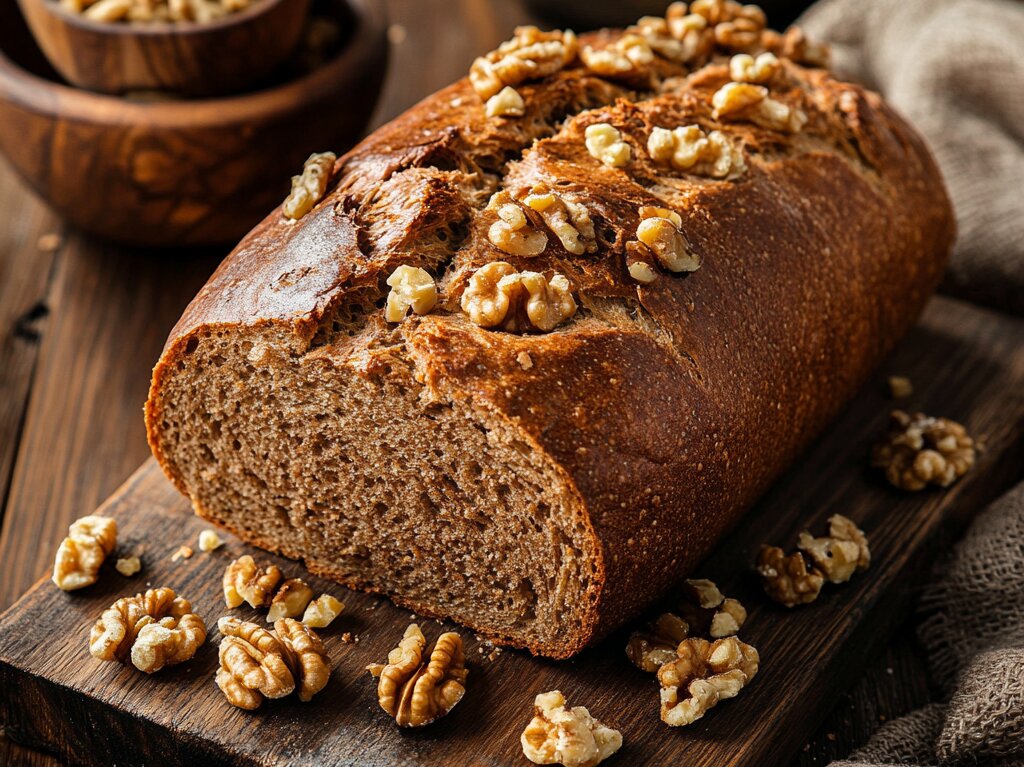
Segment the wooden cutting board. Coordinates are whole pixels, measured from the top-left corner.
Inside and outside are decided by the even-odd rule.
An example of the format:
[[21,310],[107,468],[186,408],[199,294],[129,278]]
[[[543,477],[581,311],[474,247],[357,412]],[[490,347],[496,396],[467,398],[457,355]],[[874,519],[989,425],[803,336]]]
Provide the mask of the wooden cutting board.
[[[761,670],[749,688],[689,728],[671,729],[659,722],[657,682],[631,666],[624,654],[625,630],[571,661],[556,663],[507,650],[497,655],[464,629],[471,669],[466,697],[448,717],[421,731],[399,731],[376,704],[374,683],[363,667],[384,658],[414,616],[382,599],[355,593],[307,574],[300,565],[255,551],[233,539],[217,551],[172,563],[171,555],[182,543],[194,546],[203,524],[149,460],[98,510],[119,520],[119,552],[141,553],[145,568],[136,578],[124,579],[107,563],[98,586],[66,595],[44,579],[0,618],[0,723],[12,739],[54,752],[72,763],[407,765],[525,765],[518,736],[530,718],[533,695],[556,688],[623,733],[626,745],[610,765],[783,765],[804,742],[892,628],[913,606],[915,591],[929,567],[974,513],[1020,477],[1024,454],[1024,321],[938,298],[878,376],[698,571],[744,602],[751,614],[740,636],[761,651]],[[335,669],[328,687],[308,705],[293,698],[268,702],[255,714],[231,708],[214,684],[218,617],[229,612],[248,619],[256,614],[247,608],[229,611],[223,606],[219,581],[226,563],[246,551],[343,599],[346,612],[323,634]],[[891,488],[867,467],[866,454],[892,406],[882,383],[889,372],[911,376],[916,392],[903,406],[960,420],[985,445],[975,469],[951,490],[906,494]],[[211,628],[211,637],[192,661],[150,677],[120,665],[92,660],[86,643],[89,627],[110,602],[148,586],[169,586],[188,597]],[[870,535],[874,560],[870,571],[844,586],[828,587],[816,604],[788,612],[764,600],[749,569],[762,541],[792,547],[800,529],[822,530],[826,518],[837,511],[854,518]],[[451,627],[422,621],[428,639]],[[38,554],[50,560],[57,540]],[[359,637],[349,645],[341,639],[346,631]]]

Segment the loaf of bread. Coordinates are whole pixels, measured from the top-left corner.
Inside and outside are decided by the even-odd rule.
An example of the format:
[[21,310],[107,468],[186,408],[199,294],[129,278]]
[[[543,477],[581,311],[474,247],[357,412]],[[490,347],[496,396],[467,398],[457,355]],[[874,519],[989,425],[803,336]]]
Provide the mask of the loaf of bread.
[[496,641],[557,659],[571,656],[643,610],[685,576],[838,412],[915,319],[940,277],[955,231],[941,177],[918,135],[875,94],[836,80],[821,65],[822,51],[793,30],[784,35],[767,31],[758,9],[723,0],[698,0],[626,29],[580,36],[520,27],[513,39],[473,65],[471,76],[427,98],[331,164],[303,194],[308,203],[273,212],[230,254],[179,320],[155,369],[146,413],[151,450],[198,514],[256,545],[304,561],[311,571],[352,587],[382,594],[422,615],[453,619]]

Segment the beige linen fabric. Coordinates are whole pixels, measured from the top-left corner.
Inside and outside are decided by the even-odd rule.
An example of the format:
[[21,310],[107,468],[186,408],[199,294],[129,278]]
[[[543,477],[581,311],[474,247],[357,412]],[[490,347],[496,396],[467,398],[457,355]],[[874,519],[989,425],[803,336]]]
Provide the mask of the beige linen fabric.
[[831,43],[836,71],[879,91],[918,128],[927,139],[944,174],[956,211],[960,233],[943,290],[997,308],[1024,314],[1024,3],[1019,0],[824,0],[814,6],[797,22],[814,38]]

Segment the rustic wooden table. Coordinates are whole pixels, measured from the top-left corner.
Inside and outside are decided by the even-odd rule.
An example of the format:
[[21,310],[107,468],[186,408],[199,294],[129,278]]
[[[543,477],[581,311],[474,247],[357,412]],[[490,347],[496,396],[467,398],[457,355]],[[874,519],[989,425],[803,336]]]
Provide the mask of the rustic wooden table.
[[[0,611],[8,606],[49,569],[55,545],[73,519],[94,509],[148,456],[141,414],[151,371],[170,326],[225,253],[223,249],[192,253],[138,251],[97,242],[68,229],[0,162],[0,317]],[[424,95],[464,74],[474,56],[505,38],[514,25],[530,19],[515,0],[390,0],[392,58],[384,92],[373,123],[377,125],[402,111]],[[833,714],[797,760],[800,765],[824,764],[863,742],[879,723],[930,700],[927,681],[909,622],[884,653],[876,658],[852,691],[836,690]],[[55,765],[54,759],[0,737],[0,765]]]

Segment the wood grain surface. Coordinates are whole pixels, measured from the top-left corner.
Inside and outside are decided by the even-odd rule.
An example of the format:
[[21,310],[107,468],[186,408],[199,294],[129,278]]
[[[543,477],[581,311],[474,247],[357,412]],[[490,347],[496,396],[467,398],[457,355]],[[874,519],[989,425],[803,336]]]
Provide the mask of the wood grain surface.
[[[533,695],[556,688],[623,732],[626,744],[619,759],[629,765],[684,764],[745,767],[784,763],[794,755],[824,716],[837,689],[844,689],[905,615],[926,568],[974,512],[1017,478],[1024,453],[1020,427],[1024,417],[1024,321],[1005,318],[947,299],[935,299],[922,322],[891,358],[889,368],[911,377],[917,389],[907,406],[962,420],[985,446],[975,470],[950,490],[910,494],[896,491],[866,468],[866,450],[885,424],[889,406],[880,382],[862,392],[840,420],[776,486],[698,571],[744,602],[751,614],[740,635],[761,652],[762,668],[750,687],[691,727],[671,730],[659,722],[657,686],[652,677],[633,668],[623,654],[624,631],[568,662],[554,663],[509,650],[489,659],[488,648],[464,631],[471,668],[466,698],[447,718],[419,732],[400,732],[375,704],[375,684],[363,667],[384,658],[414,616],[384,601],[308,576],[299,564],[268,556],[235,541],[215,552],[172,563],[171,554],[205,527],[149,460],[99,512],[119,519],[119,552],[143,553],[144,572],[128,581],[107,567],[97,588],[66,595],[44,580],[0,619],[0,719],[17,740],[40,744],[82,764],[101,764],[115,751],[128,761],[152,763],[411,765],[513,765],[523,763],[518,736],[530,716]],[[243,552],[271,561],[343,599],[347,612],[323,633],[335,668],[330,685],[309,705],[292,700],[269,702],[255,714],[231,708],[214,685],[217,632],[191,662],[152,677],[89,657],[85,637],[99,613],[118,597],[149,586],[169,586],[188,597],[212,627],[223,613],[254,617],[256,611],[224,609],[220,585],[224,565]],[[791,547],[801,528],[823,529],[826,517],[839,511],[858,521],[872,539],[872,569],[843,587],[830,587],[815,605],[787,612],[762,598],[748,570],[762,541]],[[455,626],[428,621],[423,626],[429,638]],[[360,641],[345,645],[339,635],[355,633]]]

